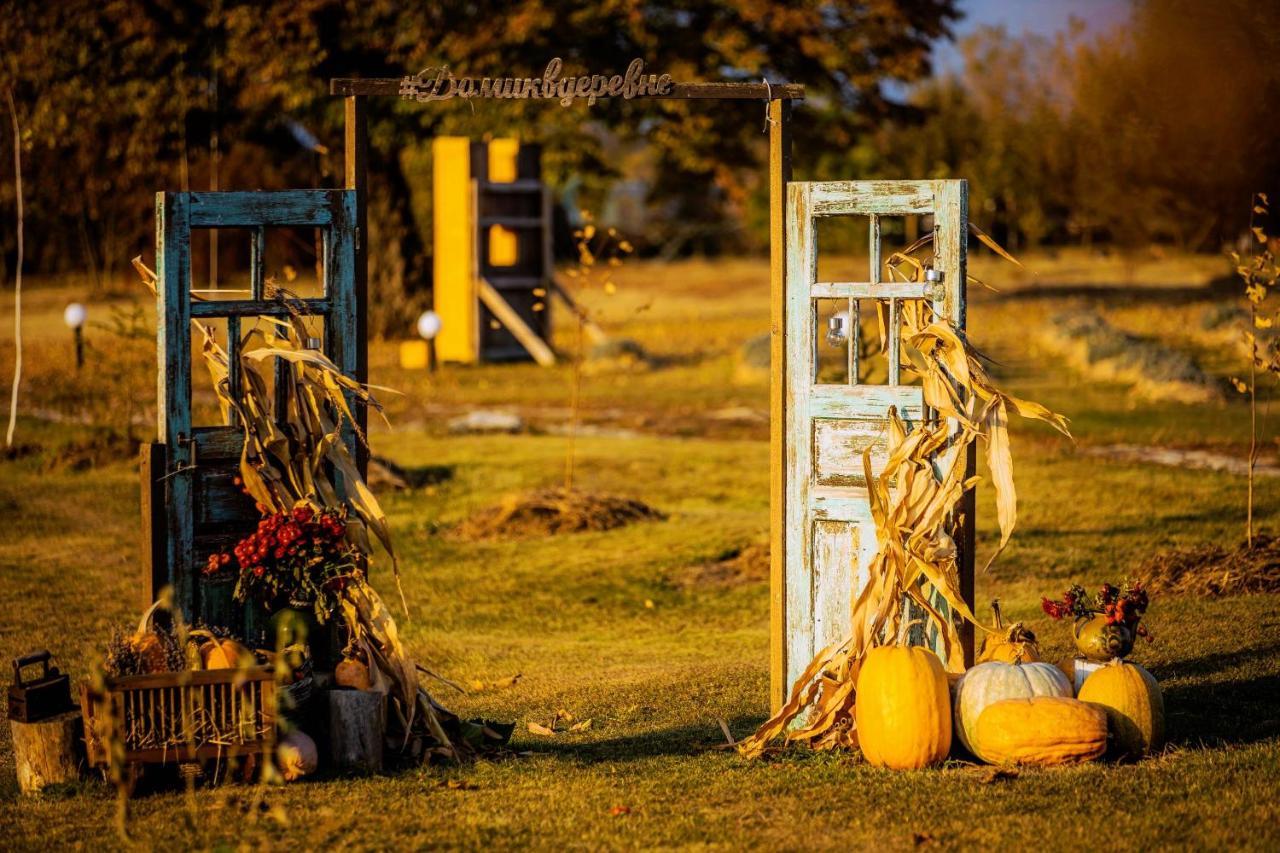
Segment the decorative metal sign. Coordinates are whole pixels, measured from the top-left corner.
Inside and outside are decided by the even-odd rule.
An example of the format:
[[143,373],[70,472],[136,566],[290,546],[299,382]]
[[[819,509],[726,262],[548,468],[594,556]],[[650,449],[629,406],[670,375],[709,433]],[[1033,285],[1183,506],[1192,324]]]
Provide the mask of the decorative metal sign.
[[602,97],[620,97],[627,100],[639,97],[669,96],[675,87],[670,74],[644,74],[644,61],[637,58],[632,61],[623,75],[605,75],[597,74],[561,77],[562,59],[552,58],[540,78],[488,78],[455,77],[447,67],[429,68],[402,79],[399,92],[402,98],[420,101],[448,100],[452,98],[531,99],[558,99],[561,105],[567,107],[576,99],[586,99],[589,106]]

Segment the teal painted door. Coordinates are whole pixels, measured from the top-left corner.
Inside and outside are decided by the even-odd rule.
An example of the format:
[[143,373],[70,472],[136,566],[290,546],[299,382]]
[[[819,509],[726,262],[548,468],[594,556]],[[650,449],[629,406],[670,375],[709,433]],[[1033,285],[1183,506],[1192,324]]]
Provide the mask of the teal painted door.
[[[349,375],[355,376],[365,336],[357,324],[355,277],[355,190],[322,190],[267,192],[157,193],[158,438],[162,463],[151,469],[145,488],[158,496],[150,502],[149,529],[155,542],[152,551],[163,564],[150,571],[153,586],[169,585],[186,618],[253,634],[256,626],[245,624],[246,611],[231,605],[231,584],[203,580],[200,572],[210,553],[228,550],[257,524],[258,515],[252,503],[235,485],[243,439],[240,425],[194,426],[192,420],[192,323],[225,321],[227,350],[231,364],[237,364],[244,331],[260,319],[287,316],[290,310],[320,319],[323,333],[317,345]],[[195,229],[243,229],[248,232],[250,265],[245,299],[207,299],[191,292],[191,233]],[[267,292],[264,265],[266,233],[273,227],[317,227],[322,233],[320,297],[285,300]],[[230,371],[232,395],[238,394],[239,372]],[[355,451],[355,438],[348,426],[345,438]],[[196,381],[207,375],[201,365]]]
[[[946,317],[955,328],[964,331],[967,221],[965,181],[789,183],[786,202],[787,252],[785,324],[786,375],[784,488],[785,492],[785,667],[788,690],[819,650],[850,635],[852,605],[868,580],[868,566],[877,546],[863,464],[863,450],[871,449],[873,476],[881,471],[887,455],[887,412],[892,405],[911,424],[927,417],[920,386],[908,383],[900,364],[902,344],[898,310],[905,300],[929,300],[936,316]],[[866,273],[851,281],[825,281],[818,278],[818,223],[828,217],[862,217],[868,236]],[[934,241],[922,258],[940,280],[916,282],[890,281],[886,270],[882,234],[890,217],[933,217]],[[957,541],[963,554],[962,586],[972,598],[972,506],[968,507]],[[881,327],[873,315],[884,317],[884,338],[879,347],[867,347],[865,339]],[[880,360],[879,372],[869,362],[873,357]]]

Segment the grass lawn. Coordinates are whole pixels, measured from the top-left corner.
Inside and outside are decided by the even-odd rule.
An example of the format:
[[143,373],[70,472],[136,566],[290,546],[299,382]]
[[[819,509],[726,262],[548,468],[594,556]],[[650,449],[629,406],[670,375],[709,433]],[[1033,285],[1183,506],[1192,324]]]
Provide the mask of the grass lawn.
[[[606,327],[663,357],[658,367],[608,367],[586,375],[584,420],[595,428],[576,442],[579,485],[639,498],[668,513],[668,519],[611,531],[520,542],[459,543],[447,527],[511,491],[557,484],[564,467],[568,372],[523,366],[455,368],[430,377],[399,371],[390,342],[373,346],[373,381],[406,391],[392,403],[394,429],[375,433],[374,450],[406,467],[449,466],[454,476],[439,485],[387,495],[413,614],[401,633],[420,662],[464,684],[523,674],[516,685],[459,695],[435,688],[436,697],[465,715],[518,721],[512,759],[360,779],[321,778],[267,791],[261,807],[247,787],[145,793],[130,803],[129,833],[149,846],[545,848],[676,847],[802,849],[939,846],[1280,847],[1280,595],[1156,598],[1147,620],[1157,639],[1134,653],[1162,682],[1169,716],[1169,745],[1160,756],[1132,765],[1100,764],[992,779],[985,769],[956,761],[941,770],[901,773],[871,769],[856,758],[794,751],[753,763],[721,749],[720,718],[742,737],[767,716],[769,591],[764,577],[730,585],[690,582],[690,567],[767,538],[768,518],[767,378],[739,369],[736,347],[767,328],[767,266],[757,261],[628,267],[613,302],[598,296]],[[1156,548],[1240,539],[1245,483],[1231,474],[1106,461],[1081,449],[1122,442],[1240,452],[1247,443],[1247,412],[1237,400],[1203,407],[1135,402],[1121,386],[1088,384],[1042,355],[1029,331],[1058,312],[1087,305],[1139,334],[1161,334],[1180,347],[1211,297],[1194,293],[1222,268],[1201,258],[1107,265],[1071,255],[1040,261],[1040,280],[1001,279],[998,268],[974,270],[1002,291],[974,296],[972,337],[1014,391],[1042,400],[1072,418],[1081,450],[1037,427],[1015,425],[1014,456],[1022,509],[1014,545],[978,584],[979,602],[1000,595],[1009,618],[1029,621],[1050,661],[1069,656],[1068,628],[1040,614],[1038,600],[1077,579],[1087,585],[1120,579]],[[111,625],[136,621],[139,608],[137,469],[127,460],[76,471],[57,448],[82,441],[85,427],[26,419],[19,438],[45,445],[44,453],[0,464],[0,505],[9,520],[0,542],[0,660],[47,645],[77,678],[99,657]],[[5,726],[0,729],[0,839],[16,847],[117,846],[115,791],[97,781],[19,801]],[[524,414],[536,429],[517,436],[451,436],[442,424],[452,413],[498,405]],[[562,709],[593,723],[588,731],[548,738],[526,731]],[[72,287],[35,289],[31,322],[52,324]],[[1272,481],[1262,481],[1256,513],[1263,527],[1279,527],[1280,498]],[[995,541],[994,508],[985,489],[979,499],[979,545]],[[44,324],[32,339],[54,348],[57,334]],[[1160,296],[1176,287],[1192,296],[1164,303]],[[1229,376],[1230,358],[1208,367]]]

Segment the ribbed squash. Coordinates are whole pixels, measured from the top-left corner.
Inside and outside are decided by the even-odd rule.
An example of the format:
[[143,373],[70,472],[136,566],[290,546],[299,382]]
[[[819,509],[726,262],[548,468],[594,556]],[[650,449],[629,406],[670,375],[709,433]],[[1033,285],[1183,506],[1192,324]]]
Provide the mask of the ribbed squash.
[[1165,723],[1162,693],[1154,677],[1140,666],[1116,659],[1090,674],[1081,688],[1078,699],[1103,709],[1107,716],[1116,752],[1127,757],[1139,757],[1158,749],[1163,744]]
[[863,662],[856,684],[855,717],[859,744],[867,761],[875,766],[901,770],[922,768],[941,762],[949,755],[952,733],[948,681],[940,660],[932,651],[919,647],[888,646],[871,649]]
[[1035,635],[1020,622],[1006,627],[1003,622],[999,601],[995,600],[991,603],[994,619],[994,632],[985,638],[976,662],[1000,661],[1008,663],[1023,662],[1039,662],[1041,658]]
[[994,702],[1009,699],[1022,699],[1040,696],[1059,697],[1071,697],[1073,692],[1070,682],[1059,668],[1043,662],[1007,663],[992,661],[979,664],[966,672],[955,687],[954,718],[957,736],[966,748],[979,758],[987,759],[975,744],[972,733],[982,712]]
[[1074,699],[1059,697],[1038,697],[1026,699],[1011,699],[995,702],[984,710],[978,720],[973,735],[981,756],[990,763],[1049,766],[1093,760],[1103,755],[1107,748],[1107,714],[1099,708]]

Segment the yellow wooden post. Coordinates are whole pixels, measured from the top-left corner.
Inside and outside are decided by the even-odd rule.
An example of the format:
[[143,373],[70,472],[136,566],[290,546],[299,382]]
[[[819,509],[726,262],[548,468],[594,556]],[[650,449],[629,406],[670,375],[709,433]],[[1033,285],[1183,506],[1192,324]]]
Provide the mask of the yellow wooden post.
[[440,361],[474,364],[479,358],[479,328],[474,247],[476,236],[470,162],[470,139],[458,137],[437,137],[433,143],[434,308],[441,319],[441,330],[436,340],[437,352]]

